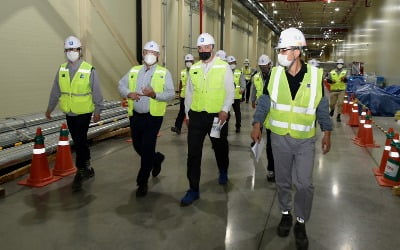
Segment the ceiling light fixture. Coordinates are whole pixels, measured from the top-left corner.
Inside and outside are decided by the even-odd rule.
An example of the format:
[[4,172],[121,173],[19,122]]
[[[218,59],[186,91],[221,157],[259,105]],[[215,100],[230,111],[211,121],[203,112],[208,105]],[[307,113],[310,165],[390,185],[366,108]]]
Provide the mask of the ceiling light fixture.
[[337,7],[335,9],[336,13],[337,12],[341,9]]
[[276,10],[274,10],[273,13],[276,14],[279,12]]
[[329,23],[334,24],[335,22],[333,20]]

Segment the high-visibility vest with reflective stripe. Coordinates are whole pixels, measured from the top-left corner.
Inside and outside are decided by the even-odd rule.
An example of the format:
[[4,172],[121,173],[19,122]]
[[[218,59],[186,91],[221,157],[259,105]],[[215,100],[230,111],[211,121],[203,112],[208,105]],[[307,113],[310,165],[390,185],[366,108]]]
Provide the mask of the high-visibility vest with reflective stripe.
[[249,66],[248,68],[244,67],[242,69],[242,73],[243,73],[245,78],[247,81],[251,79],[251,69]]
[[198,62],[191,67],[189,72],[191,80],[193,87],[193,93],[191,106],[191,110],[199,112],[204,111],[211,113],[216,113],[220,112],[223,106],[224,100],[226,94],[225,87],[225,76],[227,68],[227,63],[218,58],[216,58],[213,64],[205,76],[202,69],[202,65],[201,61]]
[[[155,70],[152,76],[151,82],[151,86],[156,94],[159,93],[163,93],[165,84],[165,79],[167,71],[164,67],[157,65]],[[153,116],[164,116],[166,109],[167,102],[162,101],[158,101],[152,98],[149,98],[149,104],[150,114]],[[129,79],[128,84],[129,90],[132,92],[136,92],[136,87],[139,70],[145,65],[140,65],[138,66],[134,66],[130,71],[128,78]],[[134,102],[132,99],[128,99],[128,115],[133,116]]]
[[256,99],[257,99],[262,95],[264,86],[262,75],[262,72],[258,72],[258,73],[254,75],[253,79],[253,83],[255,87],[256,91]]
[[182,84],[180,93],[180,97],[185,98],[186,87],[187,79],[187,73],[188,73],[187,69],[183,69],[181,72],[181,78],[180,76],[181,82]]
[[307,71],[301,83],[294,100],[292,100],[290,89],[284,68],[280,66],[273,68],[268,86],[271,102],[271,106],[269,116],[263,124],[273,132],[280,135],[289,135],[294,138],[303,139],[313,137],[315,134],[316,109],[322,97],[322,83],[321,85],[323,70],[307,64]]
[[67,113],[71,112],[77,114],[84,114],[93,112],[95,108],[92,98],[92,90],[90,84],[90,76],[93,66],[83,60],[81,64],[71,81],[70,79],[69,70],[67,67],[67,63],[61,64],[59,71],[59,85],[61,94],[59,100],[59,104],[60,108],[63,112]]
[[342,77],[346,77],[347,73],[347,71],[346,70],[342,70],[338,75],[338,72],[336,70],[332,70],[330,73],[331,77],[332,80],[336,82],[330,85],[330,89],[331,91],[340,90],[345,90],[346,88],[346,83],[341,80]]
[[242,95],[240,92],[240,87],[241,89],[240,82],[240,77],[242,73],[239,69],[235,69],[233,73],[234,79],[235,88],[235,92],[234,99],[241,99]]

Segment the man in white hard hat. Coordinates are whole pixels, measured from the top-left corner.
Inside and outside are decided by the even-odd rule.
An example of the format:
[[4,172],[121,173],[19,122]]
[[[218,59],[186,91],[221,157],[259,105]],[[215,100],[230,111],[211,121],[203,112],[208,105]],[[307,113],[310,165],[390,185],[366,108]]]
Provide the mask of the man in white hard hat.
[[148,180],[151,172],[153,177],[157,177],[161,170],[161,165],[165,158],[163,154],[155,151],[157,139],[157,135],[161,127],[164,115],[166,110],[167,102],[174,98],[175,92],[172,78],[170,72],[165,68],[157,64],[160,53],[159,45],[153,41],[149,41],[144,45],[143,50],[144,64],[132,67],[130,71],[123,76],[119,82],[119,91],[122,97],[128,98],[128,113],[130,121],[131,134],[133,146],[136,152],[140,155],[141,159],[140,168],[136,180],[137,184],[136,197],[141,197],[146,196],[148,189]]
[[226,185],[228,181],[229,153],[229,147],[227,138],[228,132],[228,114],[234,98],[233,74],[228,64],[219,58],[215,56],[213,51],[215,44],[214,39],[209,33],[202,33],[197,40],[197,44],[200,61],[196,63],[190,68],[186,91],[185,106],[186,114],[189,119],[188,134],[187,176],[189,181],[189,189],[185,195],[181,200],[181,206],[186,206],[191,204],[200,197],[199,183],[200,181],[202,150],[205,137],[208,134],[210,138],[215,155],[219,171],[218,183],[222,185]]
[[192,66],[194,62],[194,58],[192,54],[188,54],[186,55],[185,56],[185,67],[186,68],[181,71],[179,87],[180,94],[179,92],[180,98],[180,107],[178,115],[175,121],[175,126],[171,127],[171,131],[176,133],[179,135],[181,132],[182,124],[184,120],[185,116],[185,108],[184,104],[186,88],[186,83],[188,78],[189,72],[190,67]]
[[235,131],[236,133],[240,133],[241,123],[241,115],[240,104],[242,96],[242,94],[245,90],[246,84],[246,82],[242,73],[241,70],[236,68],[237,64],[236,59],[234,56],[227,56],[227,61],[231,68],[233,73],[233,78],[234,76],[233,82],[235,89],[234,102],[232,106],[235,113],[236,122],[235,125],[236,129]]
[[[258,58],[258,64],[260,71],[255,74],[252,78],[252,87],[250,100],[254,109],[256,106],[256,101],[263,93],[264,86],[268,83],[266,79],[269,79],[271,64],[272,63],[270,59],[267,55],[263,54]],[[267,138],[266,149],[268,165],[267,166],[267,180],[270,182],[275,182],[275,172],[274,163],[271,144],[271,129],[266,129],[267,134]]]
[[301,61],[301,50],[306,44],[304,36],[300,30],[292,28],[282,31],[277,45],[279,66],[273,68],[267,86],[259,99],[254,116],[253,129],[251,136],[254,141],[260,141],[261,137],[260,126],[264,125],[271,130],[271,141],[275,167],[275,177],[279,203],[282,216],[276,232],[281,237],[288,237],[292,224],[292,170],[295,171],[296,178],[294,182],[296,189],[294,197],[294,213],[296,217],[296,223],[294,227],[294,233],[298,249],[308,249],[308,238],[306,233],[305,222],[310,218],[313,196],[312,174],[314,165],[315,151],[316,120],[320,125],[323,134],[321,147],[324,155],[330,151],[330,135],[332,128],[332,123],[329,116],[328,102],[323,93],[322,70]]
[[254,71],[250,66],[250,64],[249,59],[245,59],[243,63],[243,65],[242,69],[241,69],[246,81],[246,87],[245,91],[242,95],[242,101],[244,101],[245,99],[246,103],[248,103],[250,98],[251,84],[251,78],[254,72]]
[[227,53],[223,50],[218,50],[215,54],[215,56],[220,58],[221,60],[226,61],[227,61],[226,54]]
[[52,119],[51,114],[58,102],[60,108],[66,115],[67,124],[72,137],[76,154],[75,164],[78,169],[73,181],[72,186],[73,191],[77,191],[81,190],[83,181],[93,177],[95,173],[93,168],[90,165],[90,151],[87,140],[87,134],[91,119],[95,122],[100,121],[100,113],[104,108],[102,95],[98,76],[94,67],[90,64],[82,59],[82,47],[81,42],[77,37],[69,36],[64,40],[64,51],[67,61],[60,66],[56,75],[51,92],[47,109],[45,115],[48,119]]
[[329,74],[327,81],[327,82],[331,84],[330,87],[330,114],[331,118],[334,115],[335,107],[337,107],[337,116],[336,118],[337,122],[341,122],[341,117],[342,107],[344,99],[346,88],[347,79],[348,75],[348,71],[344,68],[343,69],[344,64],[344,60],[342,59],[338,59],[336,68],[332,70]]
[[319,62],[315,59],[310,59],[308,62],[308,64],[310,64],[315,67],[319,67]]

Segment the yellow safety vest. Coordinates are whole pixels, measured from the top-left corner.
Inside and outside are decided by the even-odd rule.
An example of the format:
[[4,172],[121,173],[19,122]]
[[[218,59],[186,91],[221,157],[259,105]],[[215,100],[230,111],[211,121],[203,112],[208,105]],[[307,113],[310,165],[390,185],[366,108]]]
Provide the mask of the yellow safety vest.
[[280,135],[289,135],[294,138],[303,139],[313,137],[315,134],[316,109],[322,97],[322,78],[323,70],[307,64],[307,72],[304,76],[294,100],[292,100],[290,89],[284,68],[280,66],[276,67],[273,67],[268,87],[271,101],[271,106],[270,111],[264,125],[273,132]]
[[90,84],[90,77],[91,71],[93,67],[88,62],[82,61],[81,65],[75,74],[71,82],[69,72],[69,70],[67,67],[67,63],[61,64],[59,71],[59,85],[61,93],[59,100],[59,104],[60,108],[63,112],[67,113],[71,112],[77,114],[82,114],[91,113],[95,110],[94,104],[92,98],[92,90]]
[[241,99],[242,95],[240,92],[241,87],[240,84],[240,77],[242,73],[241,70],[237,69],[235,69],[233,73],[234,79],[235,88],[235,92],[234,99]]
[[207,75],[205,75],[202,69],[201,61],[198,62],[191,66],[189,73],[193,87],[193,93],[191,106],[191,110],[199,112],[204,111],[211,113],[217,113],[221,111],[223,106],[224,100],[226,94],[225,87],[225,76],[227,68],[227,63],[220,59],[216,58],[213,64],[207,73]]
[[249,81],[251,78],[251,68],[249,67],[246,69],[244,66],[242,69],[242,73],[243,73],[246,80]]
[[187,69],[183,69],[181,72],[181,83],[182,83],[180,95],[181,98],[185,98],[186,87],[187,79]]
[[[162,93],[164,90],[165,82],[165,78],[167,71],[164,67],[157,65],[155,70],[152,76],[151,82],[151,86],[155,93]],[[153,116],[164,116],[166,109],[167,103],[163,101],[159,101],[152,98],[149,99],[150,114]],[[135,66],[130,70],[129,76],[128,87],[131,92],[136,92],[137,79],[139,71],[145,65],[141,65]],[[132,99],[128,99],[128,115],[133,116],[134,102]]]
[[263,94],[264,82],[263,84],[262,72],[258,72],[258,73],[254,75],[253,80],[254,85],[256,90],[256,99],[257,99]]
[[347,71],[345,70],[343,70],[338,74],[336,70],[332,70],[330,73],[331,77],[332,80],[336,82],[330,85],[330,90],[333,91],[342,90],[346,90],[346,83],[341,80],[342,77],[346,77]]

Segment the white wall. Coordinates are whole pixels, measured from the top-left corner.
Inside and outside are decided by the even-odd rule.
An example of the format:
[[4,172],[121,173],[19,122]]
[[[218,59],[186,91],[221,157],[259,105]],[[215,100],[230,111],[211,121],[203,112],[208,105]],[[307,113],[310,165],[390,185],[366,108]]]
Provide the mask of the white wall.
[[387,84],[391,85],[396,84],[400,84],[400,76],[396,68],[400,55],[398,43],[400,40],[400,9],[399,0],[372,1],[372,7],[366,8],[362,8],[355,17],[354,22],[354,28],[345,40],[343,44],[338,47],[337,53],[337,57],[343,57],[347,63],[354,61],[360,61],[365,63],[365,72],[370,73],[374,72],[377,75],[384,76]]

